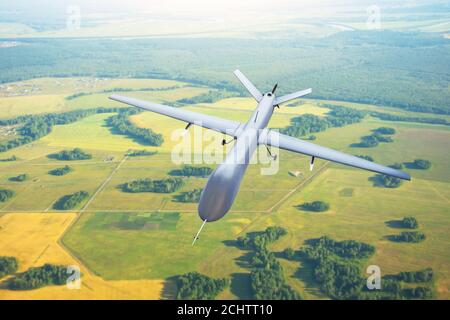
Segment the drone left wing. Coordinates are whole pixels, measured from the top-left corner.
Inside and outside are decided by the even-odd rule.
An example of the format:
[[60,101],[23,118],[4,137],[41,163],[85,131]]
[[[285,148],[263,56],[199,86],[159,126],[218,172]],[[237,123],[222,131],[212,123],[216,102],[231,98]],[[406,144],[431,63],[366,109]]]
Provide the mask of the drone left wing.
[[273,130],[269,130],[261,133],[258,143],[276,147],[283,149],[335,162],[346,165],[371,171],[395,177],[406,180],[411,180],[410,175],[402,171],[374,163],[352,155],[347,154],[331,149],[310,143],[296,138],[281,134]]
[[117,95],[113,95],[108,98],[113,100],[137,107],[149,111],[157,113],[179,120],[196,125],[222,133],[232,136],[235,136],[241,123],[219,118],[194,112],[180,108],[176,108],[164,105],[144,101],[128,97]]

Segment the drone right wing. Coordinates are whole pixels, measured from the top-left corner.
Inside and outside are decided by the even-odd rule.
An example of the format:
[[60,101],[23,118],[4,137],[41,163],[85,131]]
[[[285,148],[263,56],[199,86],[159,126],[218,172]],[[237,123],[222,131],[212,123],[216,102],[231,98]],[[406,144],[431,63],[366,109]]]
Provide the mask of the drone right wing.
[[346,165],[371,171],[395,177],[406,180],[411,180],[410,175],[405,172],[371,162],[367,160],[331,149],[310,143],[296,138],[281,134],[276,131],[268,130],[265,134],[261,133],[259,143],[307,155],[335,162]]

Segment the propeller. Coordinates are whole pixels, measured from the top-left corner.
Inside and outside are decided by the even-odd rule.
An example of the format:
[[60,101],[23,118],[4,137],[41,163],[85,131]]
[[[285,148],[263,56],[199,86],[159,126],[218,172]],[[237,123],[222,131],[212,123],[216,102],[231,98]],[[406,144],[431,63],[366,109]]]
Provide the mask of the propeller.
[[274,94],[277,88],[278,84],[279,83],[276,83],[271,92],[273,94]]

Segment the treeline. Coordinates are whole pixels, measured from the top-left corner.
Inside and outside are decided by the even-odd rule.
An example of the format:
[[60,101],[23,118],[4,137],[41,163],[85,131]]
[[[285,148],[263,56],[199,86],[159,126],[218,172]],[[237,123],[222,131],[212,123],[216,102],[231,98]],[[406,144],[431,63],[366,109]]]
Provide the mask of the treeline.
[[58,168],[53,169],[48,172],[51,175],[58,176],[62,176],[67,174],[73,171],[72,167],[71,167],[67,165],[66,166]]
[[79,148],[75,148],[72,150],[63,150],[57,153],[51,154],[47,157],[63,161],[84,160],[92,159],[92,155],[86,152]]
[[0,189],[0,202],[5,202],[12,198],[15,194],[16,193],[12,190],[6,189]]
[[182,87],[181,85],[172,85],[174,86],[170,86],[155,88],[148,87],[146,88],[135,88],[137,89],[129,88],[123,88],[119,87],[110,89],[106,89],[96,92],[81,92],[70,95],[65,97],[66,100],[73,100],[77,98],[94,94],[99,93],[105,93],[124,92],[143,91],[147,92],[162,91],[173,90]]
[[296,300],[301,299],[300,295],[288,285],[284,277],[283,269],[273,253],[268,251],[267,246],[270,243],[275,241],[287,233],[286,230],[280,227],[268,227],[264,232],[256,234],[248,234],[237,239],[237,243],[241,248],[254,251],[250,261],[250,265],[252,269],[250,278],[252,291],[254,299],[271,300]]
[[40,267],[34,267],[29,269],[25,272],[21,274],[17,275],[7,282],[9,289],[14,290],[28,290],[35,289],[50,285],[61,285],[66,284],[67,279],[70,275],[67,273],[68,267],[61,265],[46,264]]
[[[279,74],[279,81],[289,86],[285,88],[287,93],[296,89],[303,83],[307,82],[315,89],[313,97],[331,100],[343,100],[368,103],[378,105],[389,105],[415,111],[449,113],[448,103],[450,94],[446,85],[448,78],[444,71],[448,65],[448,40],[438,33],[381,31],[376,32],[362,30],[349,33],[341,32],[326,38],[301,39],[294,37],[291,41],[282,43],[279,39],[268,39],[262,43],[257,39],[241,39],[237,38],[219,39],[194,38],[184,39],[86,39],[81,42],[75,39],[34,39],[19,40],[27,43],[0,51],[1,83],[33,78],[55,76],[87,76],[110,77],[167,78],[229,89],[242,90],[226,66],[233,65],[238,61],[245,66],[245,72],[258,87],[269,88],[270,70],[260,67],[270,61],[291,72]],[[153,48],[145,55],[140,54],[144,48]],[[377,85],[373,85],[373,73],[377,73]],[[348,68],[341,68],[343,61],[348,61]],[[307,59],[309,64],[293,63]],[[180,51],[186,52],[180,60]],[[428,86],[434,90],[422,90]],[[83,58],[90,54],[89,61]],[[105,69],[105,61],[110,62]],[[196,66],[201,60],[201,67]]]
[[151,156],[157,154],[157,151],[141,150],[128,150],[127,153],[127,155],[131,157],[146,156]]
[[331,109],[331,111],[327,113],[325,117],[319,117],[311,114],[307,114],[297,117],[291,118],[291,124],[287,127],[280,129],[280,132],[287,135],[299,138],[314,133],[324,131],[328,128],[333,127],[341,127],[346,125],[360,122],[364,118],[366,114],[365,112],[341,106],[325,104],[321,106]]
[[79,191],[72,194],[64,196],[61,198],[53,205],[54,209],[61,210],[68,210],[73,209],[75,208],[89,197],[89,193],[85,191]]
[[177,101],[178,103],[187,104],[212,103],[224,99],[231,97],[239,96],[242,95],[238,92],[231,92],[223,90],[217,90],[213,91],[211,90],[206,93],[201,94],[193,97],[191,98],[184,98]]
[[0,256],[0,279],[7,275],[8,275],[12,274],[16,272],[18,268],[18,262],[16,258],[14,257],[4,256]]
[[401,272],[399,274],[391,276],[388,278],[393,278],[399,281],[402,281],[408,283],[416,283],[429,282],[433,280],[433,272],[432,268],[428,268],[421,270],[417,271]]
[[298,206],[298,210],[299,209],[306,211],[321,212],[327,211],[330,207],[328,203],[321,201],[314,201],[312,202],[307,202]]
[[184,184],[183,180],[180,178],[171,178],[158,180],[154,180],[147,178],[143,179],[140,179],[129,182],[122,185],[122,190],[126,192],[136,193],[141,192],[169,193],[172,193],[180,189]]
[[416,299],[431,298],[434,292],[428,287],[416,287],[404,286],[402,282],[408,282],[414,278],[414,282],[423,282],[432,280],[432,273],[421,271],[410,273],[401,273],[398,275],[388,275],[382,278],[381,285],[381,289],[373,290],[369,290],[366,285],[366,278],[363,278],[359,260],[371,257],[375,252],[375,248],[368,244],[352,240],[336,241],[328,237],[322,237],[318,239],[311,239],[307,241],[307,245],[300,249],[301,256],[311,263],[314,269],[314,278],[319,284],[322,291],[331,298],[338,299],[350,299],[354,300],[369,299],[378,299],[382,300],[391,299]]
[[179,300],[209,300],[213,299],[230,284],[229,279],[213,279],[207,276],[201,274],[197,272],[191,272],[177,277],[176,276],[177,292],[176,298]]
[[71,111],[63,113],[54,113],[34,115],[27,115],[5,120],[0,120],[0,126],[15,125],[21,124],[21,127],[17,129],[18,135],[16,138],[0,143],[0,152],[4,152],[6,151],[34,141],[50,133],[54,125],[62,125],[72,123],[90,115],[101,113],[117,112],[124,109],[122,108],[107,108],[99,107],[101,108],[88,109]]
[[418,117],[414,117],[395,115],[386,113],[374,112],[370,112],[370,115],[377,118],[381,120],[389,121],[408,122],[412,122],[430,124],[443,125],[450,126],[450,122],[445,119],[441,118]]
[[183,192],[175,197],[175,201],[179,202],[188,203],[198,203],[200,200],[201,194],[203,189],[195,189],[191,191]]
[[180,169],[175,169],[170,171],[169,174],[173,176],[182,176],[189,177],[193,176],[200,177],[205,177],[209,176],[212,172],[213,170],[209,167],[196,167],[187,165],[185,166],[184,166]]
[[424,233],[416,231],[404,231],[397,235],[393,235],[389,236],[389,239],[393,241],[400,242],[416,243],[424,241],[426,239],[426,235]]
[[154,132],[150,129],[136,127],[128,118],[131,115],[141,112],[136,109],[134,110],[128,110],[120,112],[117,115],[109,117],[107,120],[107,125],[112,128],[112,132],[118,134],[125,135],[135,140],[140,143],[147,145],[154,146],[160,146],[164,141],[163,136]]

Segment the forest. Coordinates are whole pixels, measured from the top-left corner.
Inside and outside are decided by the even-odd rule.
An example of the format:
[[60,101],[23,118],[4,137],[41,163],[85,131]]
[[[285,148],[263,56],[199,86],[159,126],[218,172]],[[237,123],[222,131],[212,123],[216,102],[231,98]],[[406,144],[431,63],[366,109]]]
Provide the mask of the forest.
[[247,94],[234,78],[232,71],[239,67],[263,91],[273,87],[274,81],[280,83],[280,95],[308,87],[313,87],[312,98],[355,102],[389,106],[415,111],[444,114],[449,114],[450,93],[447,88],[448,76],[445,71],[450,64],[448,40],[438,34],[431,33],[359,30],[350,32],[341,32],[327,37],[313,38],[293,37],[289,39],[272,38],[261,41],[257,39],[217,38],[91,39],[20,39],[21,45],[0,50],[0,82],[10,82],[39,77],[60,77],[77,76],[155,78],[179,80]]

